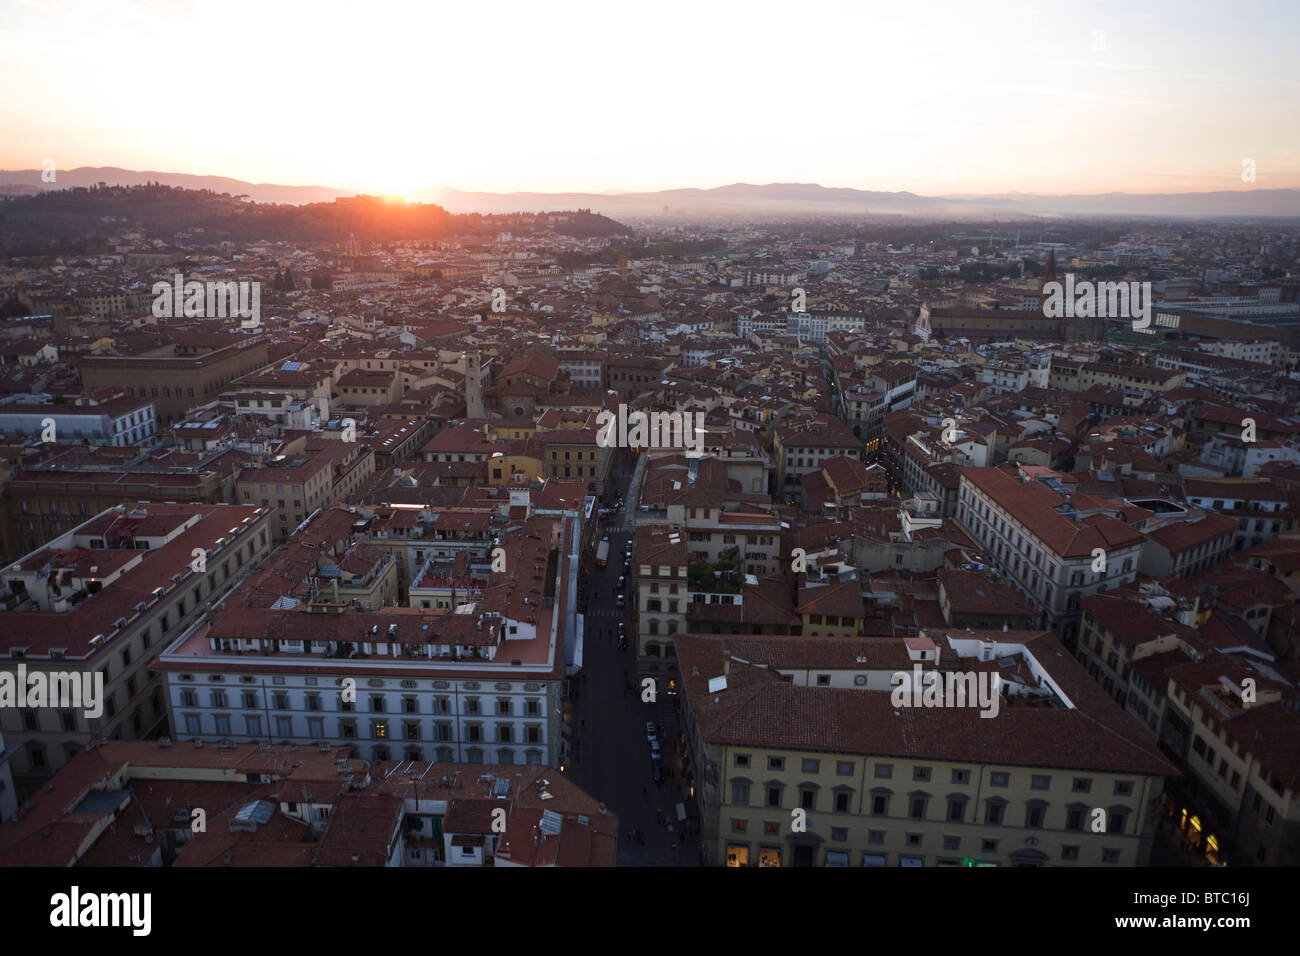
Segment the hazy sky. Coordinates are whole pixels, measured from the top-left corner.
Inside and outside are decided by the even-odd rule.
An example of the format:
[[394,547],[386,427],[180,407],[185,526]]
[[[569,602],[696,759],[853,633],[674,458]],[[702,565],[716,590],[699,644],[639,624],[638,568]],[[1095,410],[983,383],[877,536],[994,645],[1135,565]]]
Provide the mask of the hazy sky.
[[[1300,187],[1300,2],[1260,2],[876,2],[657,0],[646,2],[331,2],[140,0],[3,0],[1,7],[0,169],[37,169],[48,156],[61,168],[104,165],[392,192],[441,184],[474,190],[637,190],[747,182],[805,182],[930,194],[1143,191]],[[1242,159],[1255,160],[1254,187],[1242,183]]]

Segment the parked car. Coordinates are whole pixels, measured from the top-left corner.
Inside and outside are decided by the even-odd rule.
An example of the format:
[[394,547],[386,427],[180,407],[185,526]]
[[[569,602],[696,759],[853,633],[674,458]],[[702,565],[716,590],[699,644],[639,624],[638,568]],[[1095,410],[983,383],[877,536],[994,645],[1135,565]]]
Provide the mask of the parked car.
[[652,758],[655,760],[661,760],[661,750],[659,742],[656,740],[649,741]]
[[625,637],[625,622],[619,622],[617,626],[617,635],[621,638]]
[[619,609],[625,609],[625,598],[623,594],[619,593],[616,597],[616,607]]
[[646,724],[646,728],[647,740],[654,743],[657,739],[657,727],[655,723],[649,720]]
[[617,586],[620,591],[625,589],[626,585],[626,576],[619,576]]
[[661,783],[664,779],[664,768],[660,758],[654,757],[652,760],[652,777],[655,783]]

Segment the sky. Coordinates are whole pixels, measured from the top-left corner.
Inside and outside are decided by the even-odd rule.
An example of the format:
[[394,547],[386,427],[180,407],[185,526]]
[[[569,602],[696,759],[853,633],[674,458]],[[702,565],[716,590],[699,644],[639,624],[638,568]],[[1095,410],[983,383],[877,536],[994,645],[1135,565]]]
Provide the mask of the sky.
[[[237,0],[5,0],[0,6],[0,169],[95,166],[228,176],[252,182],[320,185],[396,194],[433,185],[485,191],[631,191],[792,181],[936,195],[1193,191],[1300,187],[1300,2],[1007,2],[679,0],[572,2],[277,2]],[[1253,161],[1255,181],[1242,182],[1245,160]]]

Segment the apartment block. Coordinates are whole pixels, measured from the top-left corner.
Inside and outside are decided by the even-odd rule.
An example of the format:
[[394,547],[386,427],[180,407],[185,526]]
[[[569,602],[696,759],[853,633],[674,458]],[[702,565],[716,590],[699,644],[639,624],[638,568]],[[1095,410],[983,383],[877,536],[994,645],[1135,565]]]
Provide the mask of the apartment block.
[[825,459],[841,455],[861,457],[865,444],[841,421],[827,413],[781,423],[774,431],[774,453],[777,463],[777,493],[783,495],[797,494],[800,479],[805,475],[819,471]]
[[197,354],[181,353],[172,345],[136,355],[90,355],[81,357],[78,362],[82,384],[88,392],[109,386],[124,389],[128,396],[152,399],[159,418],[163,424],[185,417],[191,405],[216,397],[235,379],[253,372],[267,363],[267,343],[264,335],[246,336],[237,343]]
[[269,512],[254,507],[140,503],[107,510],[4,568],[0,607],[0,670],[15,675],[19,670],[103,676],[102,714],[58,707],[0,708],[0,729],[13,753],[12,773],[23,778],[45,778],[64,765],[92,739],[140,739],[167,728],[162,686],[148,667],[165,642],[189,627],[270,552]]
[[1167,698],[1161,736],[1161,748],[1174,755],[1184,773],[1171,786],[1166,808],[1192,846],[1204,847],[1208,859],[1236,865],[1296,866],[1300,861],[1300,767],[1293,744],[1300,736],[1300,715],[1296,714],[1296,685],[1266,663],[1238,654],[1213,654],[1203,659],[1187,661],[1168,669]]
[[319,510],[352,500],[374,472],[374,452],[365,444],[325,440],[318,440],[301,451],[244,469],[236,482],[236,493],[241,503],[276,509],[275,523],[277,540],[284,540],[308,518]]
[[1128,502],[1069,493],[1054,472],[1033,468],[1018,468],[1015,474],[999,468],[965,468],[961,473],[957,519],[1015,585],[1040,610],[1044,622],[1073,646],[1083,596],[1114,587],[1133,581],[1143,552],[1144,536],[1121,519]]
[[16,440],[44,440],[49,426],[53,425],[53,441],[64,443],[86,443],[124,447],[151,443],[156,429],[154,407],[151,401],[119,395],[116,389],[108,389],[109,397],[88,396],[76,399],[72,404],[57,404],[50,402],[24,401],[22,396],[0,402],[0,434]]
[[508,571],[494,574],[480,600],[449,609],[387,607],[372,611],[340,605],[308,604],[291,610],[221,606],[164,649],[154,666],[165,678],[167,705],[178,737],[187,740],[347,745],[361,759],[563,766],[565,743],[562,714],[572,582],[563,560],[566,521],[534,518],[501,538]]
[[[1046,632],[922,632],[917,638],[766,638],[682,636],[677,641],[683,688],[682,710],[695,794],[700,803],[705,862],[725,866],[1145,866],[1153,834],[1155,806],[1174,767]],[[989,719],[972,706],[897,707],[892,700],[896,672],[909,678],[919,666],[923,673],[999,675],[998,711]]]

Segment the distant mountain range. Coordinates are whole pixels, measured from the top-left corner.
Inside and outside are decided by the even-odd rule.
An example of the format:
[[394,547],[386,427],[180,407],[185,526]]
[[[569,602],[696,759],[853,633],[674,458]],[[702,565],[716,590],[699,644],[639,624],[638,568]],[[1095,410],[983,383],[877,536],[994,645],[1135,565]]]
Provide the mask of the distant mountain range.
[[[467,192],[444,186],[407,192],[409,200],[436,203],[452,213],[492,213],[535,212],[583,208],[611,217],[698,218],[714,216],[781,216],[896,215],[912,217],[973,218],[1032,216],[1179,217],[1300,218],[1300,189],[1249,189],[1167,194],[1040,195],[1016,193],[980,196],[923,196],[909,192],[884,192],[796,183],[736,184],[707,189],[694,188],[612,194],[519,192],[507,193]],[[256,202],[298,204],[328,202],[356,191],[322,186],[295,186],[249,183],[231,178],[104,167],[83,167],[57,171],[57,182],[43,183],[40,169],[0,171],[0,194],[30,194],[47,190],[106,183],[112,185],[140,185],[146,182],[248,196]]]
[[198,190],[206,189],[233,195],[247,195],[255,202],[301,204],[332,201],[335,197],[356,195],[356,191],[315,186],[290,186],[274,184],[253,184],[231,178],[155,171],[138,171],[112,167],[79,167],[72,169],[55,171],[56,182],[48,183],[41,181],[42,170],[0,170],[0,194],[31,194],[48,190],[92,186],[101,182],[109,185],[132,186],[155,182],[165,185]]

